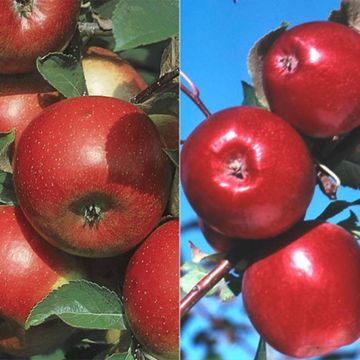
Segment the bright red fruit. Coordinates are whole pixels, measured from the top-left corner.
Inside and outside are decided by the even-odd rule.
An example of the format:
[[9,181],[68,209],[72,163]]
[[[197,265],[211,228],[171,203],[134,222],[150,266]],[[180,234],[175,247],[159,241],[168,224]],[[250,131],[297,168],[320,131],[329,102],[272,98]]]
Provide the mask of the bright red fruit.
[[7,74],[23,73],[30,72],[35,69],[36,57],[45,55],[50,52],[59,51],[65,48],[72,36],[75,30],[80,10],[80,0],[1,0],[0,5],[0,73]]
[[0,132],[9,132],[11,129],[15,129],[16,136],[15,143],[17,143],[23,131],[33,118],[40,114],[43,109],[53,103],[60,100],[60,95],[37,74],[27,74],[19,76],[14,75],[10,76],[0,76]]
[[200,218],[198,220],[199,226],[202,232],[204,237],[209,244],[218,252],[224,252],[226,253],[234,249],[238,245],[241,240],[236,238],[228,237],[220,233],[213,229]]
[[284,234],[279,241],[266,250],[262,250],[257,260],[245,271],[242,288],[244,303],[250,319],[263,338],[277,350],[289,356],[301,358],[321,355],[353,342],[360,336],[360,249],[352,235],[342,228],[334,224],[315,222],[304,222]]
[[147,352],[161,360],[174,360],[179,359],[179,270],[180,263],[179,248],[179,220],[172,220],[158,227],[141,245],[132,257],[127,268],[123,291],[124,307],[131,327],[137,339]]
[[268,111],[253,107],[234,107],[216,113],[200,124],[187,139],[183,147],[181,157],[181,177],[184,190],[190,203],[199,216],[212,227],[226,236],[249,239],[267,238],[280,234],[292,226],[303,216],[312,197],[315,184],[314,166],[306,145],[298,134],[285,121]]
[[160,138],[154,125],[145,113],[129,103],[109,97],[94,97],[89,96],[64,100],[52,105],[44,110],[25,130],[19,142],[15,156],[14,167],[15,188],[19,203],[29,221],[46,240],[65,251],[82,256],[93,257],[113,256],[128,251],[145,238],[157,225],[167,203],[171,181],[171,163],[163,151]]
[[20,356],[28,356],[44,352],[61,343],[70,335],[71,329],[59,320],[53,320],[27,331],[24,330],[24,323],[32,308],[41,300],[49,294],[49,292],[70,280],[84,277],[84,271],[78,260],[56,249],[45,242],[31,227],[27,222],[20,209],[10,206],[1,206],[0,211],[0,254],[1,258],[0,267],[0,276],[1,280],[0,291],[0,319],[1,323],[0,332],[0,351]]
[[282,34],[274,43],[264,58],[263,73],[263,82],[266,95],[272,111],[278,114],[303,133],[315,137],[329,137],[341,134],[349,131],[360,124],[360,35],[355,31],[343,25],[331,22],[312,22],[297,26]]

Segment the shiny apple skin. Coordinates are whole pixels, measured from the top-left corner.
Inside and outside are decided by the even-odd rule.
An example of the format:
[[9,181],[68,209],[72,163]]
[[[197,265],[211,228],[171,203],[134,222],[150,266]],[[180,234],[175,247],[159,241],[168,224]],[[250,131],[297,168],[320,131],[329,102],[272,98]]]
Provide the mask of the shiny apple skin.
[[1,321],[0,336],[0,351],[20,356],[27,356],[43,352],[48,350],[64,341],[71,333],[71,329],[60,321],[56,320],[24,331],[24,323],[32,308],[52,290],[69,280],[86,277],[84,268],[79,259],[70,256],[49,245],[35,232],[26,220],[20,209],[12,206],[1,206],[0,211],[0,254],[1,258],[0,267],[1,288],[0,295],[0,317]]
[[301,132],[313,137],[331,137],[345,133],[360,125],[360,64],[358,60],[360,56],[360,35],[355,31],[343,25],[326,21],[307,23],[297,26],[282,34],[271,47],[264,59],[263,72],[263,81],[265,93],[272,110],[291,124]]
[[[87,96],[64,100],[48,107],[28,126],[21,137],[15,154],[14,169],[15,188],[19,203],[30,223],[50,243],[72,254],[88,257],[102,257],[113,256],[128,251],[139,243],[156,227],[165,208],[168,199],[171,181],[171,163],[163,151],[160,138],[154,125],[146,114],[130,103],[108,97],[95,97]],[[100,208],[100,215],[95,222],[90,223],[85,211],[93,206]]]
[[228,237],[218,232],[207,224],[203,220],[199,218],[198,221],[199,227],[205,239],[214,250],[220,253],[227,253],[232,250],[238,245],[241,240],[237,238]]
[[115,97],[127,101],[136,95],[147,87],[145,80],[141,76],[127,61],[121,59],[119,55],[107,49],[92,46],[87,49],[82,60],[82,64],[87,87],[89,95],[106,96]]
[[60,95],[47,83],[43,80],[39,74],[26,74],[21,76],[11,75],[4,75],[0,76],[0,132],[8,132],[15,128],[15,143],[16,145],[22,133],[31,120],[41,113],[44,108],[61,99]]
[[244,304],[250,319],[257,330],[266,341],[277,350],[289,356],[300,358],[316,356],[333,351],[342,346],[354,342],[360,335],[360,249],[352,235],[336,224],[313,222],[301,223],[282,236],[278,243],[271,248],[260,252],[259,257],[245,272],[242,287]]
[[179,360],[179,331],[180,327],[179,304],[179,269],[180,265],[179,242],[179,220],[170,220],[155,230],[140,246],[130,260],[126,271],[123,292],[123,298],[124,308],[131,327],[136,337],[145,350],[160,360]]
[[[59,51],[65,48],[69,42],[75,30],[80,12],[80,0],[39,0],[35,1],[25,0],[2,0],[0,3],[0,22],[1,26],[0,37],[0,73],[5,74],[28,73],[35,69],[36,57],[43,56],[50,52]],[[21,15],[17,9],[16,4],[23,2],[33,3],[32,10],[25,15]]]
[[195,212],[208,224],[221,233],[230,237],[249,239],[260,239],[275,236],[287,230],[303,216],[312,198],[315,184],[315,175],[313,163],[305,143],[292,127],[276,115],[259,108],[245,106],[225,109],[211,116],[197,127],[185,142],[181,155],[181,178],[184,191]]

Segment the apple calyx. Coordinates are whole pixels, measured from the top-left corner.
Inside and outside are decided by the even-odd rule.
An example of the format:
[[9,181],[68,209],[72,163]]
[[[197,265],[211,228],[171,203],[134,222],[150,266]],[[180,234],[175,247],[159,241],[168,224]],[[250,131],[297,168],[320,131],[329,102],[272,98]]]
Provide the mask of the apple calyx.
[[15,5],[16,12],[20,14],[20,16],[27,18],[29,17],[33,10],[34,4],[34,0],[15,0],[14,6]]
[[289,73],[294,73],[298,65],[298,59],[295,57],[290,55],[280,59],[281,67],[286,71]]
[[94,205],[96,204],[91,204],[90,206],[86,206],[84,211],[84,215],[85,223],[84,225],[88,225],[89,227],[93,227],[94,225],[98,223],[102,216],[102,212],[103,212],[101,207]]
[[244,170],[244,165],[242,161],[238,159],[235,159],[231,161],[228,167],[229,167],[230,171],[230,175],[236,177],[237,179],[244,180],[246,176],[246,174]]

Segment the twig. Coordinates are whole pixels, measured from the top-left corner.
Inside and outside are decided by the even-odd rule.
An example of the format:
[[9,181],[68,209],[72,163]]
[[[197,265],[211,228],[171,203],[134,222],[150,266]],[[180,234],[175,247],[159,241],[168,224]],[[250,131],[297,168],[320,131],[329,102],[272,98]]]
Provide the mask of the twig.
[[200,98],[200,93],[198,89],[194,83],[192,81],[184,72],[180,71],[180,74],[188,84],[191,88],[189,90],[185,85],[181,84],[180,85],[181,90],[195,103],[204,114],[207,117],[211,116],[211,114],[205,105]]
[[324,194],[327,196],[332,200],[336,199],[337,189],[341,186],[341,182],[338,176],[331,170],[326,166],[323,164],[318,163],[316,164],[317,168],[317,180],[320,187]]
[[139,104],[144,102],[150,98],[155,92],[160,90],[166,87],[178,76],[179,76],[179,69],[177,68],[160,77],[160,78],[151,84],[144,90],[131,99],[132,104]]
[[101,28],[100,27],[98,23],[94,22],[88,22],[84,23],[80,22],[79,24],[78,22],[78,27],[80,34],[83,38],[85,36],[89,37],[100,36],[112,36],[113,34],[111,30],[105,30]]
[[182,300],[180,304],[180,313],[182,317],[213,287],[231,270],[234,266],[233,262],[227,259],[223,259],[206,275],[202,278]]

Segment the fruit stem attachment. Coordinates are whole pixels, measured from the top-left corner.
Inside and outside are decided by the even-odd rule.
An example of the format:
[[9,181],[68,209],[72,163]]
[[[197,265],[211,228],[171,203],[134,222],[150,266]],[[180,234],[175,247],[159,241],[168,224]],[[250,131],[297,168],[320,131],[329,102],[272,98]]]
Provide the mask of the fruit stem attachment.
[[178,89],[178,84],[174,81],[179,75],[179,68],[175,68],[175,69],[162,75],[159,79],[150,84],[148,87],[132,98],[130,100],[131,103],[136,104],[140,104],[145,102],[153,97],[155,93],[164,90],[170,90],[171,87]]
[[200,98],[200,94],[199,90],[196,86],[192,81],[184,72],[180,71],[180,75],[186,82],[189,85],[190,89],[185,86],[186,85],[180,84],[180,86],[181,90],[193,101],[204,114],[207,117],[211,116],[211,114],[205,105]]
[[90,226],[91,227],[95,225],[100,219],[101,217],[102,209],[99,207],[95,205],[91,205],[86,207],[84,212],[85,224]]
[[336,195],[337,191],[341,184],[340,178],[331,170],[326,166],[323,164],[318,163],[316,164],[317,168],[317,176],[318,182],[323,192],[331,199],[336,199]]
[[34,0],[15,0],[15,7],[17,12],[20,13],[20,16],[27,18],[29,17],[33,10],[33,5]]
[[225,258],[218,263],[208,274],[204,276],[180,302],[180,314],[182,318],[203,296],[223,278],[229,273],[234,266],[233,262]]
[[81,37],[86,37],[105,36],[112,36],[113,34],[112,30],[106,30],[101,28],[98,23],[94,22],[88,22],[82,23],[84,22],[79,22],[78,25],[79,32]]

